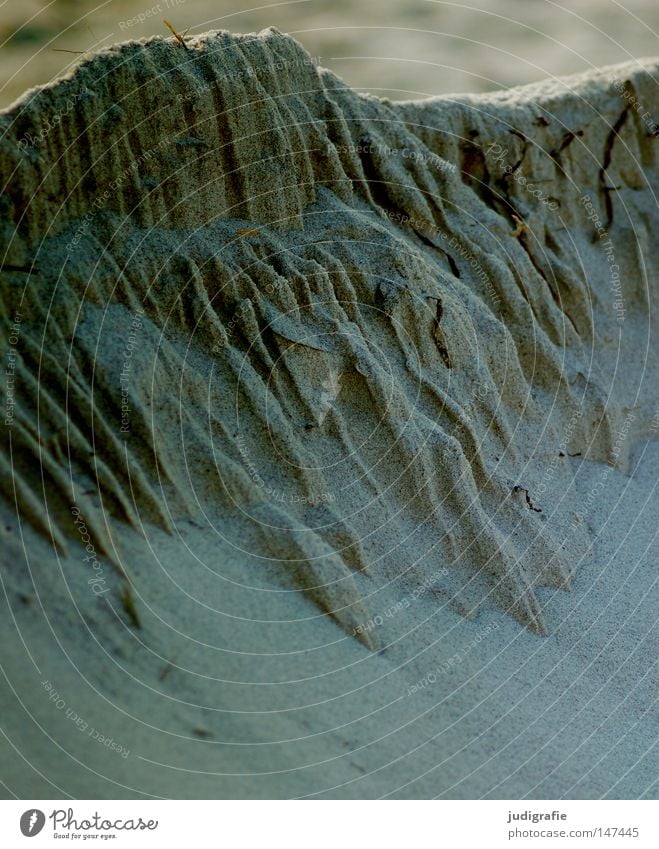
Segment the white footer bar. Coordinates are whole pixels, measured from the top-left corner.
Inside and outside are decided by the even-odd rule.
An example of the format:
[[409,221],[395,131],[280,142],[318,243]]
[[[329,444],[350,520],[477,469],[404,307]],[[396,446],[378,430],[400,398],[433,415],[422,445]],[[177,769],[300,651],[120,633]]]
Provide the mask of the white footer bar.
[[0,846],[7,847],[87,845],[177,847],[184,849],[235,849],[272,849],[281,846],[292,849],[379,849],[479,847],[585,847],[624,847],[628,849],[657,849],[659,845],[659,815],[656,802],[650,801],[411,801],[122,801],[109,800],[69,801],[44,801],[0,802]]

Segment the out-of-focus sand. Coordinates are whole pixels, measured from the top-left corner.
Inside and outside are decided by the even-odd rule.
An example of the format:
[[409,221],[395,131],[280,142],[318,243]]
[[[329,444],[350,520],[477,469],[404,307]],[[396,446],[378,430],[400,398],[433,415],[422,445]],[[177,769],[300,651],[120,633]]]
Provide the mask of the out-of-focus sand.
[[[629,0],[624,5],[607,0],[572,0],[562,4],[541,0],[475,0],[471,5],[427,0],[373,0],[367,3],[344,0],[296,0],[286,3],[259,4],[254,10],[242,11],[249,4],[228,0],[109,0],[103,4],[92,0],[9,0],[2,5],[0,25],[0,107],[10,104],[27,88],[50,81],[78,60],[77,55],[53,50],[83,51],[133,38],[166,33],[162,20],[166,16],[181,32],[189,27],[191,34],[217,28],[249,33],[272,25],[295,36],[310,53],[354,87],[397,99],[453,92],[484,92],[656,54],[659,6],[654,0]],[[129,23],[139,15],[148,16],[143,22]]]

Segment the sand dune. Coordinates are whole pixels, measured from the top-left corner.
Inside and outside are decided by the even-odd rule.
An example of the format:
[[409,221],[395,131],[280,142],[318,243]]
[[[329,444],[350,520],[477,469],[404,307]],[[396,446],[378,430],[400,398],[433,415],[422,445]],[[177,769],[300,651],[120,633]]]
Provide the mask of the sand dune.
[[658,366],[651,304],[656,297],[656,62],[634,63],[500,93],[397,103],[357,94],[286,35],[269,29],[256,37],[213,32],[181,44],[161,38],[119,45],[84,61],[67,79],[30,93],[0,117],[4,252],[0,288],[6,409],[2,485],[3,578],[12,613],[3,626],[3,640],[16,648],[8,667],[6,756],[18,791],[27,795],[282,796],[651,796],[655,776],[643,753],[650,731],[652,576],[647,561],[656,531],[656,450]]

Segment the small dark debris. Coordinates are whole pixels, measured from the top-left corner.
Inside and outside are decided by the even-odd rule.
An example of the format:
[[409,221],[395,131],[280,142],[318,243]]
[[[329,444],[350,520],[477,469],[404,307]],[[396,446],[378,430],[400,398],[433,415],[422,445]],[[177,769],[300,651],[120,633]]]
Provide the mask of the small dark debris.
[[526,502],[529,509],[533,511],[538,513],[542,512],[541,508],[538,508],[534,506],[530,498],[528,490],[516,484],[513,488],[513,493],[523,492],[525,495]]
[[583,130],[578,130],[576,131],[569,131],[564,134],[558,147],[551,150],[550,155],[555,162],[562,170],[561,157],[562,152],[567,148],[576,137],[581,137],[585,134]]
[[538,116],[535,120],[535,124],[539,126],[545,126],[543,127],[549,126],[550,122],[543,116]]
[[158,677],[161,682],[167,677],[174,667],[174,661],[169,661],[166,666],[164,666],[160,673]]
[[561,143],[559,147],[559,152],[563,151],[576,137],[583,137],[585,131],[581,130],[575,131],[569,131],[565,133],[562,139]]
[[453,257],[448,253],[446,253],[447,258],[451,271],[456,278],[460,278],[461,276],[459,268]]
[[209,730],[202,728],[195,728],[192,733],[197,737],[203,739],[211,738],[214,735]]
[[445,345],[439,341],[437,341],[437,345],[438,351],[443,362],[446,368],[452,369],[452,363],[449,352]]
[[618,190],[619,187],[607,186],[607,173],[612,161],[612,153],[616,138],[620,138],[620,134],[627,119],[631,105],[628,103],[611,129],[606,140],[603,159],[599,172],[600,191],[603,193],[607,217],[605,226],[605,230],[609,230],[613,222],[613,203],[611,197],[611,193]]
[[525,134],[517,129],[513,128],[508,130],[509,133],[514,135],[521,139],[522,141],[527,142],[528,140]]
[[443,341],[443,334],[440,328],[440,324],[443,316],[443,305],[440,298],[436,298],[436,314],[433,320],[433,333],[436,345],[441,358],[446,368],[451,369],[452,367],[452,362],[447,348]]

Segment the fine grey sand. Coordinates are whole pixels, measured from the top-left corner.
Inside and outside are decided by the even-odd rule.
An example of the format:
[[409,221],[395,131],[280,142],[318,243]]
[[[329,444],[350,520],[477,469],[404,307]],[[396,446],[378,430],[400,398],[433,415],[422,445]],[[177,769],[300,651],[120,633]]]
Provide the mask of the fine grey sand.
[[179,43],[161,38],[118,45],[82,62],[67,79],[31,92],[0,115],[2,270],[0,274],[4,415],[0,527],[4,600],[1,777],[8,797],[656,798],[656,562],[657,558],[659,431],[657,332],[657,61],[645,60],[502,92],[396,103],[357,93],[314,61],[294,39],[270,28],[257,36],[214,32]]

